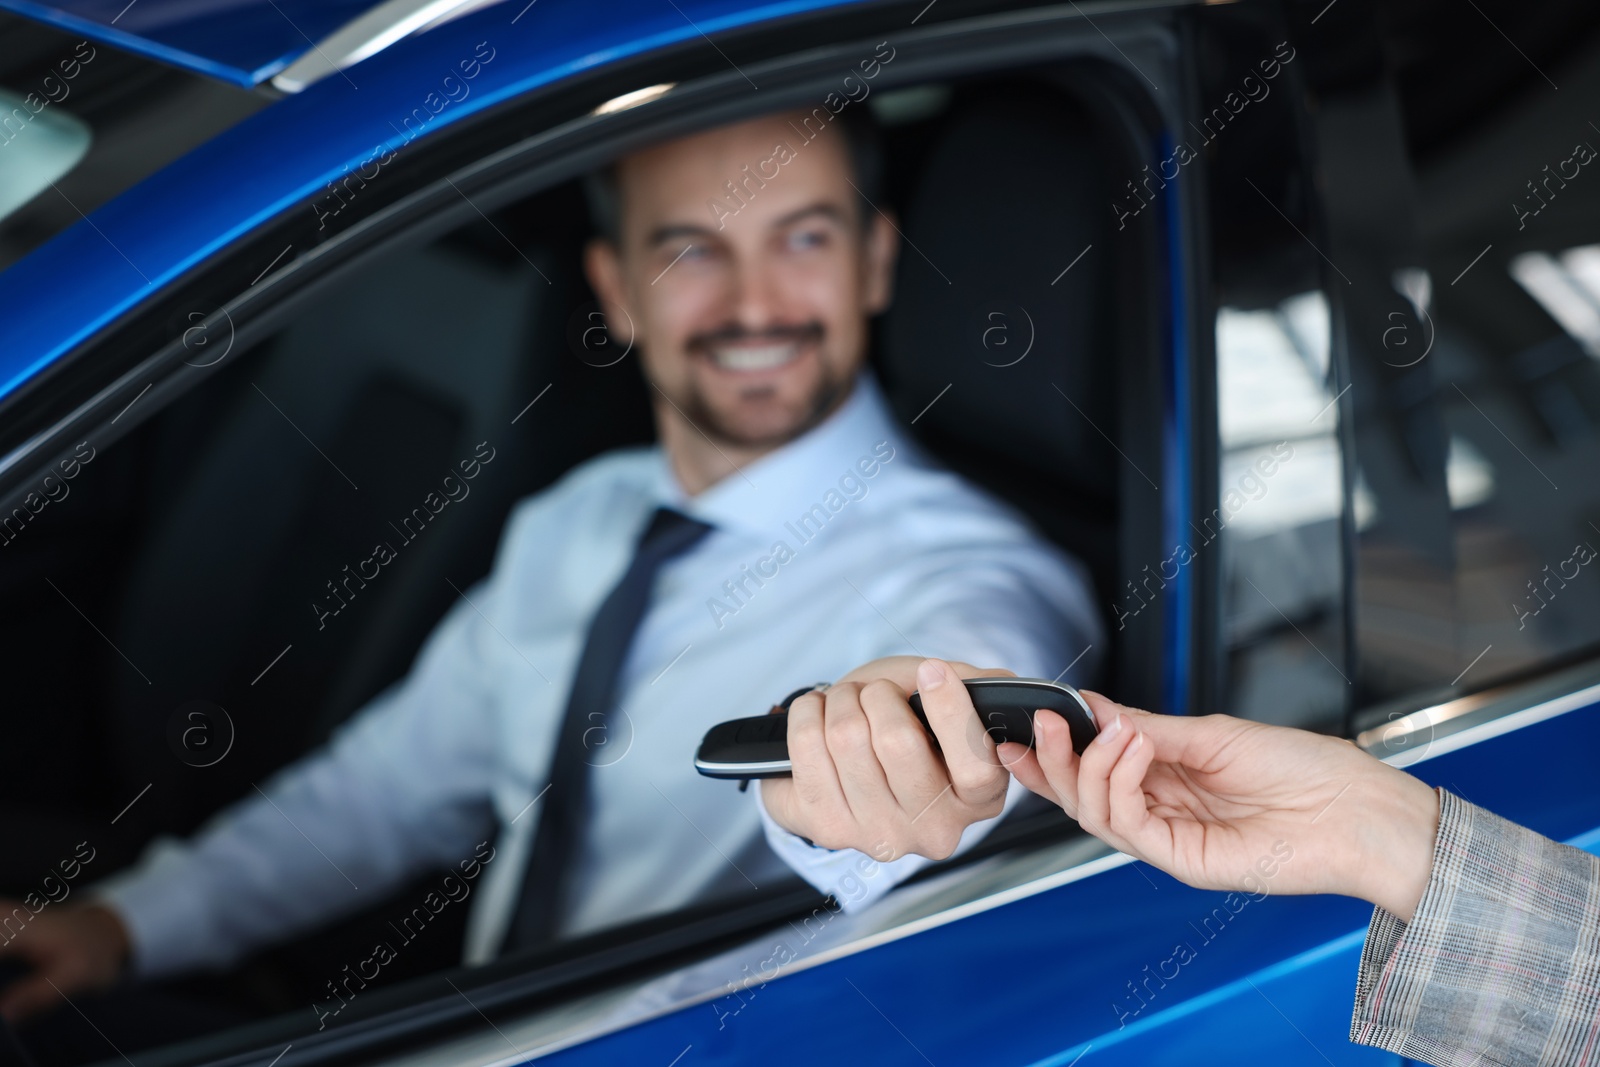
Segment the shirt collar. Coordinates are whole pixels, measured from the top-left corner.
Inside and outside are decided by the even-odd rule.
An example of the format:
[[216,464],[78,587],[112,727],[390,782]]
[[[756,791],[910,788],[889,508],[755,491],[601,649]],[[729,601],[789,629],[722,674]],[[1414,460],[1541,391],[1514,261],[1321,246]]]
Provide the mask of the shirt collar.
[[885,441],[909,464],[916,452],[900,430],[872,373],[862,370],[845,402],[819,425],[722,479],[696,496],[689,496],[678,482],[663,451],[658,447],[657,500],[718,528],[773,533],[836,485],[847,472],[860,479],[857,461],[873,455],[874,447]]

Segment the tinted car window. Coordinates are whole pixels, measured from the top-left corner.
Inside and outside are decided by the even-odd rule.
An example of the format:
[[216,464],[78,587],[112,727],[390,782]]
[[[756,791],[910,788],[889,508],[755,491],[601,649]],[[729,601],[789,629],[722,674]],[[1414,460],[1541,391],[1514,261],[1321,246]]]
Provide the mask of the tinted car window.
[[[7,13],[0,14],[0,153],[0,173],[12,187],[0,196],[0,269],[167,163],[269,103],[269,97],[192,74]],[[30,156],[25,168],[15,157]]]
[[1302,56],[1285,41],[1231,30],[1227,17],[1214,18],[1201,106],[1206,119],[1181,146],[1208,163],[1217,302],[1214,321],[1217,462],[1214,500],[1197,515],[1192,535],[1163,566],[1170,570],[1208,556],[1219,573],[1214,619],[1222,661],[1216,707],[1241,716],[1317,729],[1339,730],[1350,697],[1345,650],[1344,460],[1340,445],[1337,373],[1332,360],[1331,304],[1323,289],[1324,263],[1303,235],[1312,230],[1306,160],[1280,132],[1293,127]]
[[1522,57],[1487,30],[1463,29],[1450,41],[1457,62],[1481,64],[1498,95],[1463,122],[1464,100],[1451,104],[1430,91],[1421,75],[1431,49],[1407,81],[1408,136],[1419,185],[1418,209],[1426,262],[1412,283],[1429,331],[1426,336],[1449,440],[1447,475],[1455,548],[1455,653],[1460,685],[1467,688],[1591,648],[1600,640],[1600,480],[1600,270],[1600,134],[1584,104],[1600,87],[1600,44],[1592,11],[1546,12],[1543,33]]

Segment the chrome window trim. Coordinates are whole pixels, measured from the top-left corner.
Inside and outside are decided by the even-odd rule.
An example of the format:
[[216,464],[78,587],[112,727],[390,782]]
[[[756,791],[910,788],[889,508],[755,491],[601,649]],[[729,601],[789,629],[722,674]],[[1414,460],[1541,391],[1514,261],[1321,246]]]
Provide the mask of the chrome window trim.
[[[285,94],[298,93],[329,76],[343,71],[407,38],[506,0],[385,0],[326,36],[270,79],[271,87]],[[1140,0],[1102,0],[1089,6],[1092,11],[1116,11],[1147,6]],[[1219,0],[1157,0],[1157,5],[1174,6],[1223,2]]]
[[1488,688],[1406,713],[1391,715],[1389,721],[1361,730],[1354,740],[1358,745],[1396,767],[1408,767],[1600,701],[1600,658],[1520,682]]
[[358,16],[319,41],[270,80],[272,87],[284,93],[294,94],[331,75],[342,71],[410,36],[505,0],[386,0]]

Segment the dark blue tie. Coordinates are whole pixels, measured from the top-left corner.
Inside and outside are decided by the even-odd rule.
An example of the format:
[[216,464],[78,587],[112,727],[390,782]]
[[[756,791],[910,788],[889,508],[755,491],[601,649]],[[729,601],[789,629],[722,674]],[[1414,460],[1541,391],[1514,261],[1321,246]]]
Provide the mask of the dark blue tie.
[[639,542],[631,565],[603,602],[590,623],[557,740],[534,843],[502,951],[525,949],[550,942],[566,910],[567,889],[573,879],[589,805],[589,769],[598,759],[597,746],[604,744],[607,720],[614,709],[619,673],[649,602],[654,579],[661,565],[693,547],[713,528],[667,507],[658,508]]

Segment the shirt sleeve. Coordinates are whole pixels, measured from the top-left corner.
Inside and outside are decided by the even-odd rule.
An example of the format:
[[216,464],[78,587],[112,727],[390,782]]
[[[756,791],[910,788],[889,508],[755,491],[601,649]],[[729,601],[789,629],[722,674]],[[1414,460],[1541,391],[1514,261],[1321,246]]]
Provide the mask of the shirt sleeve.
[[[872,648],[860,661],[907,653],[962,661],[983,667],[1002,666],[1023,677],[1065,678],[1071,683],[1093,677],[1104,642],[1104,628],[1092,606],[1085,570],[1051,545],[1031,542],[1009,546],[1011,551],[954,556],[931,554],[875,585],[864,586],[870,603],[885,614],[890,640]],[[793,871],[822,892],[834,896],[846,912],[863,910],[911,875],[935,861],[913,853],[885,863],[857,849],[830,850],[812,844],[777,824],[760,801],[760,781],[755,790],[766,842]],[[960,855],[981,841],[1029,793],[1020,781],[1010,780],[1001,815],[967,826],[953,855]]]
[[494,612],[496,591],[481,582],[453,607],[428,638],[411,672],[345,723],[325,747],[292,764],[215,816],[190,840],[159,839],[135,866],[95,886],[91,894],[118,913],[130,933],[132,971],[143,978],[227,965],[257,947],[381,901],[386,891],[429,864],[471,860],[474,843],[493,833],[493,818],[486,791],[494,756],[490,698],[484,686],[487,643],[496,639],[485,617]]
[[1600,1054],[1600,858],[1555,842],[1440,790],[1440,818],[1431,876],[1409,925],[1382,908],[1375,909],[1358,971],[1350,1039],[1433,1064],[1595,1063]]

